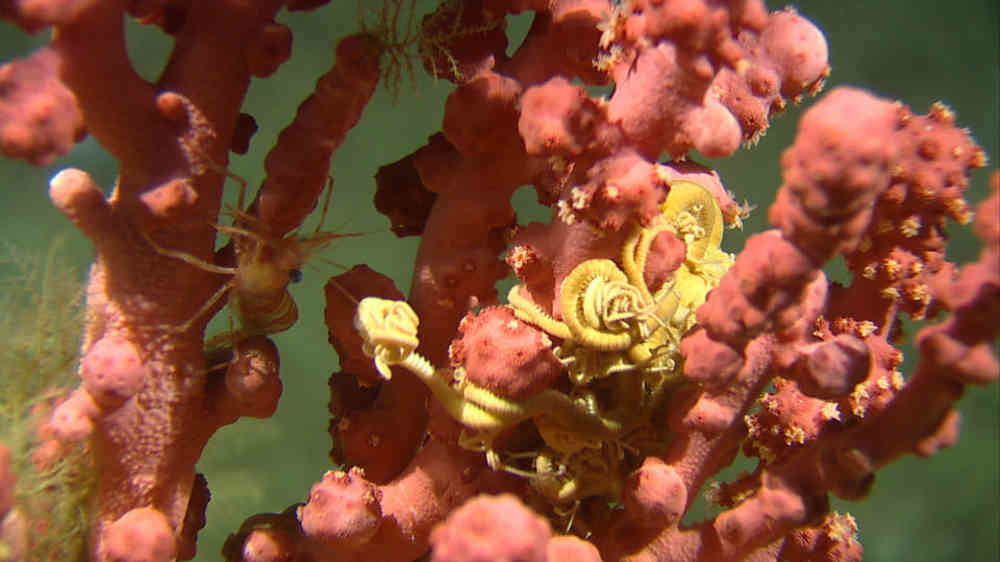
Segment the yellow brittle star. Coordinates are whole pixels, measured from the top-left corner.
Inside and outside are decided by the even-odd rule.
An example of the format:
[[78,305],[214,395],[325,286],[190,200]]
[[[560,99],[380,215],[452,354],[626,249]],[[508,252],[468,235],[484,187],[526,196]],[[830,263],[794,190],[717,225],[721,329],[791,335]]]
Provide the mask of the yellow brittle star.
[[[361,301],[354,323],[364,339],[364,352],[373,357],[380,374],[389,379],[392,366],[402,366],[423,380],[451,417],[475,434],[462,434],[460,445],[484,452],[489,466],[531,479],[532,487],[552,504],[554,516],[571,518],[580,501],[592,496],[617,498],[624,477],[633,467],[626,459],[626,450],[639,459],[662,445],[663,435],[651,423],[672,388],[683,379],[678,343],[695,322],[693,313],[732,262],[732,257],[720,250],[724,218],[711,192],[694,182],[675,181],[656,221],[647,226],[636,225],[623,244],[620,264],[608,259],[591,259],[578,264],[563,281],[558,296],[563,318],[555,319],[514,286],[507,297],[516,317],[541,329],[560,343],[552,350],[563,363],[571,386],[569,390],[550,388],[518,401],[499,396],[468,381],[463,366],[438,370],[416,353],[418,317],[405,302],[368,298]],[[654,239],[663,232],[671,232],[686,243],[685,261],[660,287],[648,288],[644,275]],[[499,432],[531,419],[540,441],[526,449],[497,451],[492,443]]]
[[[706,292],[714,287],[732,262],[732,258],[719,248],[723,231],[722,213],[713,195],[701,185],[684,180],[670,182],[670,193],[661,207],[661,218],[648,227],[636,226],[623,245],[622,268],[609,259],[591,259],[578,264],[564,280],[560,290],[562,321],[553,318],[521,293],[521,286],[515,286],[507,295],[517,317],[564,341],[556,351],[569,369],[571,379],[580,384],[626,371],[674,372],[677,364],[677,343],[694,322],[691,312],[703,303]],[[664,285],[651,292],[643,276],[652,242],[662,232],[672,232],[685,242],[687,249],[684,263]]]
[[453,371],[436,369],[423,357],[414,351],[420,341],[416,338],[418,317],[406,302],[367,297],[360,302],[355,318],[355,326],[364,341],[362,350],[374,359],[381,376],[391,378],[390,366],[401,366],[418,376],[428,387],[453,418],[466,427],[487,432],[499,431],[531,417],[543,415],[583,433],[604,437],[612,436],[622,430],[619,424],[597,416],[565,394],[552,390],[544,390],[520,401],[515,401],[501,397],[468,381],[460,368]]

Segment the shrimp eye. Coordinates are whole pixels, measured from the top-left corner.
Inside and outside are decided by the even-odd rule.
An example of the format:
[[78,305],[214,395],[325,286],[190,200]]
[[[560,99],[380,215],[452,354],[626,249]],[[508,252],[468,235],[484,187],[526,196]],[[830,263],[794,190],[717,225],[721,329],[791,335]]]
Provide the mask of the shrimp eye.
[[301,281],[303,276],[301,270],[297,269],[293,269],[288,272],[289,279],[291,283],[297,283]]

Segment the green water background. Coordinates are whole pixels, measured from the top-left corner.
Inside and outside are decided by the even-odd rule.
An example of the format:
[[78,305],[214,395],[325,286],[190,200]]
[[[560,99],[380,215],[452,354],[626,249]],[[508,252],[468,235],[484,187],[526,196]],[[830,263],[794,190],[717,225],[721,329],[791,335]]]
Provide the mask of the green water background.
[[[852,84],[910,105],[915,112],[924,113],[932,102],[941,100],[956,110],[958,123],[969,128],[991,159],[988,169],[975,172],[967,198],[975,206],[988,192],[988,172],[998,154],[998,8],[989,0],[942,2],[935,0],[890,0],[877,2],[809,0],[794,5],[825,31],[830,46],[832,73],[826,88]],[[220,431],[209,444],[197,468],[206,474],[213,496],[196,560],[218,560],[221,543],[251,513],[280,510],[304,499],[311,485],[330,467],[326,379],[338,366],[322,323],[322,285],[338,269],[321,265],[305,270],[305,280],[293,290],[302,313],[297,327],[274,337],[281,350],[284,393],[277,414],[270,420],[243,420]],[[970,390],[959,404],[964,417],[961,442],[930,459],[907,458],[879,472],[872,496],[859,503],[835,502],[837,509],[850,511],[858,520],[868,561],[1000,560],[998,385]],[[417,239],[397,239],[387,232],[388,222],[371,206],[376,168],[410,153],[440,128],[444,99],[452,85],[417,75],[415,90],[405,78],[397,101],[381,86],[361,121],[335,156],[331,171],[336,183],[327,227],[376,233],[338,243],[323,256],[346,266],[364,262],[395,279],[400,288],[407,291]],[[267,80],[254,79],[243,110],[255,116],[260,128],[247,155],[231,157],[230,169],[259,186],[266,151],[332,61],[335,40],[358,28],[355,2],[336,2],[312,13],[279,15],[295,32],[293,59]],[[26,251],[43,252],[55,234],[68,233],[68,265],[84,270],[93,257],[90,245],[49,202],[46,193],[48,179],[62,168],[75,167],[89,172],[99,184],[111,189],[117,164],[90,137],[46,170],[0,158],[0,241]],[[709,164],[718,168],[728,188],[759,207],[747,222],[745,233],[766,228],[766,210],[780,181],[779,155],[791,142],[800,113],[810,102],[779,117],[756,148]],[[129,48],[140,75],[155,80],[172,43],[157,30],[129,25]],[[31,37],[0,21],[0,62],[25,54],[46,41],[44,34]],[[953,227],[952,259],[962,262],[974,259],[978,247],[967,230]],[[547,210],[538,206],[530,189],[519,190],[515,200],[522,222],[547,219]],[[510,17],[511,50],[530,24],[530,15]],[[739,251],[742,237],[727,235],[726,250]],[[913,366],[913,353],[907,353],[907,365]]]

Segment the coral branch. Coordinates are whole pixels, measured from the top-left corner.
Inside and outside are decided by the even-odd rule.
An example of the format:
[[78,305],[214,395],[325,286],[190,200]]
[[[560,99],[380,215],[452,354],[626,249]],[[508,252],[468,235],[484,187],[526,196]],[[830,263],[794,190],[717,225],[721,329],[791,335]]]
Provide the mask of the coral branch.
[[48,165],[57,157],[69,151],[75,143],[83,139],[85,132],[83,119],[72,92],[57,77],[58,55],[53,49],[46,47],[23,59],[13,61],[0,67],[0,89],[6,93],[0,102],[0,149],[7,156],[26,160],[36,165]]
[[299,225],[314,208],[323,188],[327,183],[330,160],[334,152],[343,142],[347,132],[356,125],[378,82],[379,76],[377,46],[368,34],[359,34],[342,39],[337,46],[335,66],[317,81],[316,92],[300,105],[294,121],[280,133],[278,141],[265,160],[267,175],[259,190],[256,202],[257,214],[273,233],[282,235]]

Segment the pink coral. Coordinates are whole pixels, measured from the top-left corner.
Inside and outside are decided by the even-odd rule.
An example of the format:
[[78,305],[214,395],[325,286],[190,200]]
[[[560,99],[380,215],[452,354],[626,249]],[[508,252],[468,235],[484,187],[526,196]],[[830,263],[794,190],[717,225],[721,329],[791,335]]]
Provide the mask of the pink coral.
[[[64,170],[50,180],[49,197],[93,243],[97,257],[89,278],[79,386],[54,409],[35,457],[48,464],[71,442],[91,443],[101,478],[92,501],[91,556],[99,561],[191,558],[210,494],[194,467],[211,435],[242,417],[270,417],[289,381],[280,379],[279,346],[263,335],[237,329],[205,345],[204,328],[226,298],[261,299],[231,276],[253,279],[274,260],[275,240],[306,246],[318,239],[297,231],[321,198],[332,156],[359,120],[381,77],[396,78],[414,50],[427,70],[456,84],[445,102],[440,134],[378,173],[375,206],[388,216],[397,235],[421,235],[409,293],[368,267],[357,267],[327,283],[325,321],[342,365],[329,380],[333,469],[311,488],[304,505],[250,517],[223,547],[227,560],[700,560],[858,560],[861,554],[853,518],[830,512],[830,494],[854,500],[870,494],[877,470],[909,452],[923,457],[956,443],[960,417],[954,405],[967,386],[993,383],[1000,369],[995,352],[1000,316],[998,194],[979,207],[974,228],[984,247],[977,262],[960,266],[946,255],[946,223],[972,219],[965,197],[970,170],[985,166],[985,155],[944,104],[932,104],[926,115],[856,88],[836,88],[804,112],[795,141],[781,158],[782,182],[768,216],[775,229],[751,235],[735,257],[724,251],[723,229],[742,225],[749,212],[698,157],[723,158],[760,139],[778,113],[820,90],[830,71],[827,41],[818,27],[791,9],[769,13],[760,0],[445,1],[411,30],[397,30],[404,2],[386,2],[373,28],[338,41],[335,61],[264,159],[265,180],[231,226],[218,226],[228,152],[246,152],[256,121],[240,111],[252,77],[269,78],[290,60],[292,31],[275,20],[280,8],[311,10],[326,2],[112,2],[8,2],[0,14],[29,31],[54,27],[51,45],[0,69],[0,149],[39,165],[65,153],[87,131],[120,162],[119,179],[110,197],[82,170]],[[124,50],[127,13],[176,37],[173,56],[155,83],[138,76]],[[739,450],[757,462],[754,470],[712,488],[720,512],[702,521],[683,521],[707,480],[732,463]],[[902,375],[901,317],[937,319],[916,334],[919,358],[909,378]],[[510,199],[525,184],[549,213],[547,221],[521,224]],[[535,12],[525,41],[508,50],[507,15]],[[0,457],[0,509],[10,509],[14,476]],[[283,288],[259,322],[269,328],[291,305]],[[831,282],[822,268],[842,256],[851,284]],[[238,243],[215,250],[216,231],[254,241],[254,256]],[[518,282],[502,304],[495,284],[513,273]],[[365,317],[358,302],[368,297],[385,307]],[[294,269],[277,276],[282,287],[297,277]]]
[[106,529],[103,543],[106,549],[100,556],[114,562],[165,562],[176,557],[176,544],[169,525],[162,513],[152,508],[138,508],[129,511]]
[[436,562],[460,561],[477,562],[538,562],[566,560],[576,560],[580,562],[595,562],[601,559],[596,549],[588,543],[575,537],[562,535],[553,536],[547,522],[527,508],[513,495],[506,494],[497,496],[480,495],[471,499],[434,529],[431,538],[433,549],[432,560]]
[[472,499],[454,512],[432,533],[431,540],[434,550],[433,560],[437,562],[456,562],[460,561],[479,562],[499,561],[522,562],[544,562],[547,558],[547,543],[551,532],[546,521],[524,507],[518,499],[510,494],[493,498],[480,496]]
[[561,371],[561,364],[551,350],[552,343],[544,333],[517,319],[513,311],[507,307],[492,307],[482,311],[477,315],[467,315],[459,325],[460,337],[452,342],[449,352],[452,364],[465,366],[465,376],[475,384],[501,396],[517,399],[523,398],[550,386],[558,377]]
[[27,160],[37,165],[48,165],[57,157],[69,151],[75,143],[80,142],[86,133],[83,120],[72,92],[53,76],[59,58],[52,49],[41,49],[29,57],[6,64],[0,71],[0,87],[5,93],[0,104],[0,148],[6,154]]
[[354,549],[370,541],[377,531],[381,516],[380,504],[381,494],[374,486],[364,480],[364,472],[354,467],[350,474],[329,472],[324,477],[322,481],[314,486],[309,495],[308,502],[302,507],[300,516],[303,531],[325,546],[332,548]]
[[5,517],[14,504],[14,497],[16,481],[16,474],[11,464],[11,454],[9,448],[5,446],[0,446],[0,517]]
[[135,395],[148,377],[146,366],[141,362],[138,352],[132,344],[126,340],[103,339],[96,342],[85,357],[80,371],[84,389],[102,406],[108,408],[116,408]]

